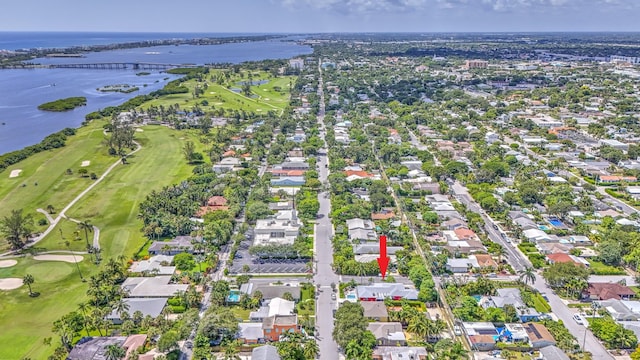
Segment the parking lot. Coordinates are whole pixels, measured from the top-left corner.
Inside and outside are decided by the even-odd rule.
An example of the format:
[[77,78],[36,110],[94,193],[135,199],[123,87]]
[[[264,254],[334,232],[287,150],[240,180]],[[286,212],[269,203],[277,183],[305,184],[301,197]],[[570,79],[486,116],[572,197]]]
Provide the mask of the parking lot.
[[249,254],[249,248],[251,244],[251,240],[244,240],[240,245],[233,262],[233,265],[229,267],[230,274],[244,273],[243,269],[244,265],[249,266],[249,274],[286,273],[307,273],[308,271],[307,262],[310,260],[300,259],[274,259],[270,260],[266,259],[259,259]]

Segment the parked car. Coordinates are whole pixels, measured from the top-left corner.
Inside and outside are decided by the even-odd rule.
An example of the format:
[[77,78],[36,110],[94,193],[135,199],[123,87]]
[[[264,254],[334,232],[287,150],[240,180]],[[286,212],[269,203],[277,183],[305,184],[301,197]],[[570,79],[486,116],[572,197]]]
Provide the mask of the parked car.
[[334,300],[336,300],[336,296],[335,293],[332,293],[331,295],[331,299]]
[[575,314],[573,317],[574,320],[580,325],[585,325],[585,321],[583,317],[579,314]]
[[454,325],[454,333],[456,336],[460,336],[462,335],[462,331],[459,325]]

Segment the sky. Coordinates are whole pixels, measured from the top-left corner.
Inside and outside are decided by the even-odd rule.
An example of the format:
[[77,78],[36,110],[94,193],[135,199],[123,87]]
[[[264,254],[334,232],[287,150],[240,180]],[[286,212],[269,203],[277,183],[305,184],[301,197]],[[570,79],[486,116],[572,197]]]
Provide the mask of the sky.
[[277,33],[342,32],[474,32],[557,31],[640,31],[640,0],[108,0],[21,0],[5,1],[0,12],[0,31],[28,31],[185,32]]

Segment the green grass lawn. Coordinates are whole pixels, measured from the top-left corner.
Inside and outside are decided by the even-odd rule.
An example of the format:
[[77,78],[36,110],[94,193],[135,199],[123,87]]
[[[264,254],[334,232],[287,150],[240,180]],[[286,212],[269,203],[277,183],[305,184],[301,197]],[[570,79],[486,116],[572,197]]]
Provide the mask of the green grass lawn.
[[598,275],[625,275],[626,273],[623,268],[607,265],[598,261],[589,259],[589,267],[592,273]]
[[[54,337],[53,345],[59,343],[51,331],[53,322],[62,315],[76,309],[77,304],[85,300],[86,284],[80,281],[75,265],[70,263],[49,261],[38,261],[31,258],[18,259],[18,264],[14,267],[0,269],[0,278],[22,277],[28,273],[34,276],[35,282],[32,286],[33,292],[39,292],[40,296],[33,298],[29,297],[27,287],[23,286],[17,289],[8,291],[0,291],[0,325],[6,331],[0,331],[0,351],[0,359],[19,359],[23,357],[28,357],[32,359],[46,359],[52,352],[54,348],[45,346],[42,341],[46,337]],[[79,264],[83,275],[87,276],[95,272],[97,268],[85,259]]]
[[[83,161],[90,161],[90,165],[85,168],[91,173],[101,174],[118,159],[108,156],[106,147],[101,143],[104,139],[102,126],[104,122],[97,121],[79,129],[76,135],[69,137],[65,147],[36,154],[25,160],[12,166],[0,173],[0,217],[9,214],[11,210],[23,208],[26,213],[33,214],[36,221],[45,216],[36,212],[37,208],[46,209],[47,205],[52,205],[56,210],[60,210],[92,182],[89,177],[83,178],[76,174]],[[9,178],[9,174],[16,169],[21,169],[22,173],[17,178]],[[7,246],[4,242],[0,244],[0,252],[7,250]],[[67,168],[73,169],[74,175],[66,175]],[[46,226],[36,228],[40,231],[47,227]]]
[[250,312],[253,310],[245,309],[241,308],[243,307],[238,306],[234,306],[230,308],[230,309],[236,317],[236,318],[241,319],[244,321],[248,321],[249,320]]
[[[98,185],[67,212],[68,217],[90,221],[101,229],[100,243],[104,260],[121,255],[131,256],[144,244],[145,240],[140,230],[143,225],[138,217],[139,205],[151,191],[181,181],[190,175],[192,167],[185,162],[181,149],[186,140],[198,141],[195,132],[179,132],[163,126],[148,126],[141,132],[136,133],[136,139],[144,148],[128,159],[129,164],[118,166]],[[0,359],[18,359],[25,355],[35,359],[46,358],[53,350],[42,343],[42,338],[54,336],[54,344],[59,343],[51,331],[53,321],[75,308],[84,299],[87,285],[79,282],[74,264],[54,262],[44,263],[22,258],[18,266],[0,270],[0,277],[20,277],[29,271],[35,278],[34,290],[43,294],[37,298],[28,298],[26,288],[6,292],[0,291],[0,327],[12,330],[0,332],[0,344],[12,344],[12,347],[0,346]],[[89,153],[75,154],[87,150],[87,145],[79,141],[62,149],[62,154],[47,151],[48,156],[56,158],[48,161],[65,164],[86,158]],[[83,232],[79,233],[80,239],[75,241],[76,224],[69,221],[63,221],[57,226],[63,230],[63,236],[70,240],[72,249],[84,250],[86,246]],[[75,193],[73,195],[53,193],[43,188],[43,193],[29,201],[41,200],[45,204],[49,203],[48,196],[57,198],[61,209],[64,205],[61,199],[70,199],[83,189],[77,184],[59,191]],[[60,239],[60,234],[57,228],[37,246],[51,250],[66,250]],[[80,265],[86,276],[98,270],[86,260]],[[66,161],[60,158],[68,155],[74,160]],[[107,158],[104,164],[111,164],[115,159]],[[27,165],[20,163],[15,167],[26,169]],[[59,165],[63,172],[68,166]],[[22,163],[32,162],[32,158]],[[47,159],[39,160],[46,163]]]
[[[264,80],[268,83],[251,86],[252,97],[248,97],[232,90],[242,88],[241,81],[249,81],[245,71],[245,77],[235,74],[224,84],[220,85],[214,81],[207,80],[208,87],[198,98],[194,98],[192,94],[196,86],[203,87],[204,83],[199,83],[194,80],[185,81],[182,85],[190,89],[190,93],[167,95],[144,104],[143,109],[152,105],[157,106],[161,105],[167,107],[173,104],[179,104],[182,109],[190,108],[197,104],[205,111],[221,108],[228,110],[243,110],[247,112],[265,113],[269,111],[276,111],[279,115],[289,102],[290,90],[290,83],[295,82],[295,77],[286,76],[273,78],[268,72],[253,71],[253,82]],[[208,76],[217,76],[218,71],[212,70]],[[208,102],[207,106],[202,105],[203,100]]]

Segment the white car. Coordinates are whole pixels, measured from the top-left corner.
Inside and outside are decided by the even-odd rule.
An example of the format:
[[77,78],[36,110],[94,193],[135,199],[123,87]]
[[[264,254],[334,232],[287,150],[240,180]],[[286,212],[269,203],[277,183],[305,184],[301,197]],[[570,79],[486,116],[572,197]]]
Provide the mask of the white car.
[[579,314],[575,314],[573,317],[574,320],[580,325],[585,325],[586,322],[584,318]]
[[456,336],[460,336],[462,335],[462,331],[460,327],[461,326],[455,325],[454,326],[454,333]]

